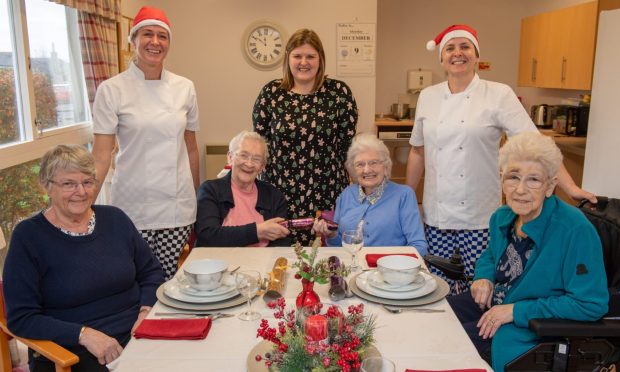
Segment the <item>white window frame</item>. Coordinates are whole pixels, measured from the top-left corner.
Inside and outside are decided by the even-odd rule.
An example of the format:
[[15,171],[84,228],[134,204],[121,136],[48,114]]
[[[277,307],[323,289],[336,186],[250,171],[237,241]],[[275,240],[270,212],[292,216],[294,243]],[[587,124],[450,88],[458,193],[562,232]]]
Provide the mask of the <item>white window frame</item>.
[[[68,143],[83,144],[91,142],[93,137],[92,130],[92,120],[58,128],[48,129],[44,131],[37,130],[35,117],[36,112],[32,73],[30,66],[30,58],[25,7],[25,0],[7,0],[10,8],[9,19],[15,31],[14,46],[14,52],[17,57],[16,71],[19,76],[19,83],[16,87],[17,104],[21,106],[21,119],[25,125],[24,131],[21,135],[20,141],[0,146],[0,170],[40,158],[45,152],[55,145]],[[23,93],[27,94],[26,98]]]

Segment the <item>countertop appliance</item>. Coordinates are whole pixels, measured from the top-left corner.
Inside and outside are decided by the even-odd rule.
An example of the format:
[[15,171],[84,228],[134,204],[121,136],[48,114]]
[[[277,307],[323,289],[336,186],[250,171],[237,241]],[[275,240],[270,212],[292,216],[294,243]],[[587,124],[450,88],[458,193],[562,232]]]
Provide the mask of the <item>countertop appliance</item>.
[[567,134],[571,135],[580,136],[586,136],[587,132],[589,115],[589,106],[569,106],[567,109],[566,128]]
[[549,106],[546,104],[541,104],[539,105],[532,105],[530,114],[533,122],[537,127],[541,129],[546,128],[551,128],[552,124],[551,116],[549,113]]

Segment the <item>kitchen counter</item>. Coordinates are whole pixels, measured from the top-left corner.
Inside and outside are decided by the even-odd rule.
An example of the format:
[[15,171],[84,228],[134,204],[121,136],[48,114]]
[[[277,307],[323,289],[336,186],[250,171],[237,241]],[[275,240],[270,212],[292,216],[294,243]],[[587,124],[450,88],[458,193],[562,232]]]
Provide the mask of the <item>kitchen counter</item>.
[[585,157],[586,137],[581,137],[569,136],[561,134],[549,129],[539,131],[545,135],[552,137],[564,155],[570,154]]
[[397,120],[393,118],[389,117],[385,117],[381,118],[377,117],[375,119],[375,124],[377,127],[388,126],[395,126],[412,127],[413,125],[413,120],[409,119]]

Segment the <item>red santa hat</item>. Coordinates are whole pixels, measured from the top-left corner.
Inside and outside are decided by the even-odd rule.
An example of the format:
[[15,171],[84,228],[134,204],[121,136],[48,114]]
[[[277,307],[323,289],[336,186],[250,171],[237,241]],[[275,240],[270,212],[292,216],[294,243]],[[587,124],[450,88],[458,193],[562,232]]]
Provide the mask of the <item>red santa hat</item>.
[[163,27],[168,33],[171,37],[170,23],[165,14],[163,10],[153,7],[143,6],[136,15],[133,21],[132,27],[129,34],[128,39],[131,44],[132,38],[139,29],[146,26],[151,26],[153,25]]
[[459,37],[463,37],[468,39],[474,44],[479,56],[480,52],[476,30],[466,25],[451,25],[437,35],[434,39],[427,42],[426,47],[429,51],[435,50],[437,45],[439,45],[439,52],[440,56],[443,49],[446,43],[451,39]]

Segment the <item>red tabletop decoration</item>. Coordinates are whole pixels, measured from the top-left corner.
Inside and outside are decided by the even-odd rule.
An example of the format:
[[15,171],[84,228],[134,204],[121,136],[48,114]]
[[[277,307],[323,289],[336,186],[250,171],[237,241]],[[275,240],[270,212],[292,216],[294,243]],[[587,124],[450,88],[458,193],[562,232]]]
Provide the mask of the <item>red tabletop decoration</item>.
[[310,341],[320,341],[325,340],[328,336],[328,321],[326,317],[320,314],[316,314],[308,317],[305,322],[305,333]]

